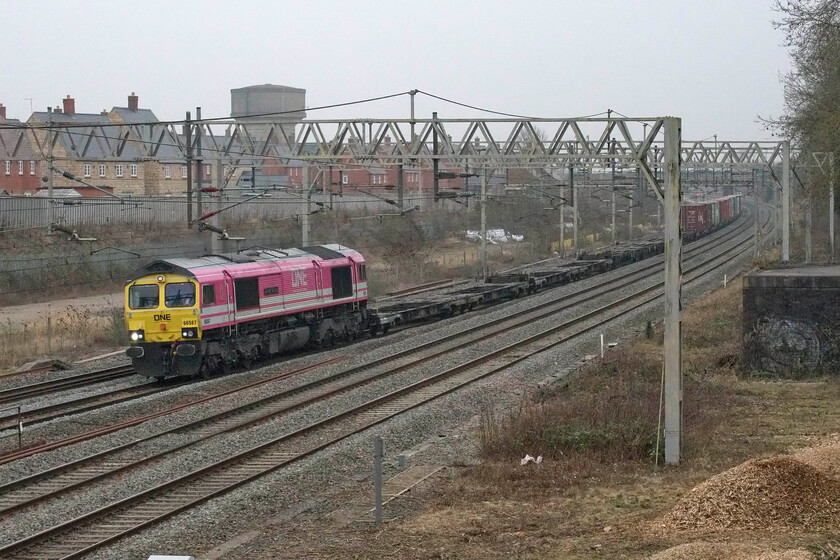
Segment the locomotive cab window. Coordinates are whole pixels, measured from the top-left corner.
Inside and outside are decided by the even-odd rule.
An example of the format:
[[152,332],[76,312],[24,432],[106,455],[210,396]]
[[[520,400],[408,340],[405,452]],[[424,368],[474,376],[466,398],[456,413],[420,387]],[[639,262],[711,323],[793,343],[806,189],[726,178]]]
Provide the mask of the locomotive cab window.
[[129,309],[153,309],[158,307],[159,303],[159,289],[158,285],[142,284],[137,284],[129,287],[128,300]]
[[343,298],[352,296],[353,292],[351,271],[351,267],[347,266],[343,267],[331,268],[332,292],[333,299]]
[[216,299],[215,294],[215,290],[213,285],[203,285],[202,288],[202,301],[205,306],[211,305],[215,304]]
[[195,285],[189,282],[183,282],[179,283],[170,283],[165,286],[165,305],[170,308],[185,307],[192,307],[195,303]]
[[361,283],[362,282],[366,281],[366,265],[361,263],[358,267],[358,279]]

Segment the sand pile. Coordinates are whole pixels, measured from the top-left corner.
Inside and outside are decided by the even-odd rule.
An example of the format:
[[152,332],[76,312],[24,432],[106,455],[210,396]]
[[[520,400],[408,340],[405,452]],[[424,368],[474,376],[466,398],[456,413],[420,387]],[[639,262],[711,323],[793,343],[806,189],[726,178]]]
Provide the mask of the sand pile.
[[764,550],[757,546],[744,545],[729,543],[695,542],[677,546],[658,553],[652,556],[650,560],[718,560],[722,558],[733,560],[813,560],[813,555],[802,549],[789,550],[780,552],[771,552]]
[[664,529],[700,529],[707,530],[730,529],[808,528],[812,531],[840,527],[840,479],[833,478],[812,465],[789,456],[778,456],[765,459],[751,460],[711,478],[696,487],[656,524]]

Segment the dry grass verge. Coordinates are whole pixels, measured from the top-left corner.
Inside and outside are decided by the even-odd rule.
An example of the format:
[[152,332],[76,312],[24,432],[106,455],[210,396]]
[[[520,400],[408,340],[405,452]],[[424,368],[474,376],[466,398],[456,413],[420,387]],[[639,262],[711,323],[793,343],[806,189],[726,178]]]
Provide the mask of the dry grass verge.
[[[651,340],[641,340],[588,367],[563,387],[542,393],[499,419],[489,406],[482,415],[480,436],[482,455],[490,461],[509,460],[528,454],[554,460],[577,461],[576,456],[585,457],[588,463],[610,464],[619,461],[656,461],[656,453],[663,454],[661,442],[657,442],[657,428],[659,424],[662,374],[662,342],[660,333]],[[731,334],[740,331],[740,293],[731,289],[694,308],[684,326],[685,395],[687,440],[705,440],[707,434],[721,419],[721,410],[738,405],[745,398],[735,374],[733,357],[738,355],[738,339]]]
[[0,347],[4,348],[0,356],[0,371],[18,366],[25,362],[42,356],[57,357],[67,360],[72,360],[88,354],[92,348],[101,348],[105,350],[127,345],[128,340],[121,308],[114,308],[107,314],[97,314],[88,309],[69,306],[59,311],[50,311],[34,321],[22,324],[0,323]]

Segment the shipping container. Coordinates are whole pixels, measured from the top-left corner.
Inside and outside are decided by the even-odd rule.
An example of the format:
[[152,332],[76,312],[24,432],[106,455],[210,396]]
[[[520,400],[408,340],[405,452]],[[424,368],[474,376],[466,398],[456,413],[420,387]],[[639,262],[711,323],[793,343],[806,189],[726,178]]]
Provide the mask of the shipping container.
[[733,217],[737,217],[741,215],[741,209],[742,195],[738,194],[733,197]]
[[720,223],[723,224],[729,223],[732,219],[733,216],[732,211],[732,197],[727,197],[725,198],[719,199],[720,209]]
[[687,204],[682,206],[682,227],[685,232],[704,232],[709,230],[712,226],[710,208],[709,204]]

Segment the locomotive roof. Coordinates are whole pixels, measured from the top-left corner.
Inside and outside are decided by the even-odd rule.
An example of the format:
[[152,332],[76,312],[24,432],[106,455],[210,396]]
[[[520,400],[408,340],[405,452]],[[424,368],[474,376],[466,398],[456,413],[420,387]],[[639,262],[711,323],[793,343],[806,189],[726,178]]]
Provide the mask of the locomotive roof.
[[253,263],[312,257],[316,257],[322,260],[330,260],[343,258],[353,250],[338,244],[331,244],[287,249],[251,248],[238,253],[212,254],[194,258],[178,258],[157,260],[137,270],[128,277],[127,283],[147,275],[159,273],[180,274],[186,276],[194,276],[193,271],[200,268],[215,266],[222,266],[232,263]]

